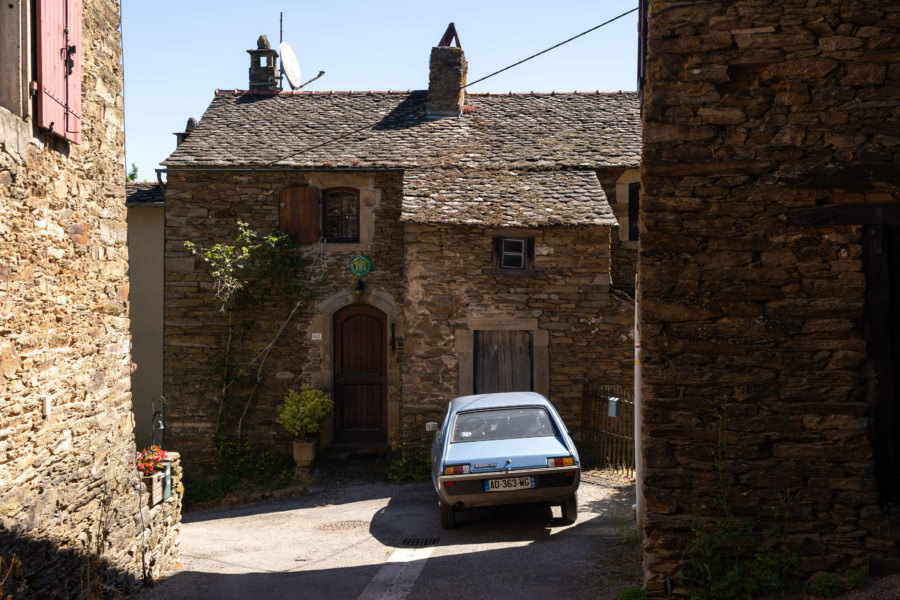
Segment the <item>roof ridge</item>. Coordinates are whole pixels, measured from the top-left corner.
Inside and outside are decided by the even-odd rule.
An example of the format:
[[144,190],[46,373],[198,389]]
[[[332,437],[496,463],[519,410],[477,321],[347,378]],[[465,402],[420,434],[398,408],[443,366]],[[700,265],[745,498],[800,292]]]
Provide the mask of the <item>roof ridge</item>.
[[[300,90],[293,91],[265,90],[241,90],[237,89],[227,90],[215,89],[215,95],[239,95],[283,96],[346,95],[357,95],[361,96],[370,95],[393,95],[410,94],[416,92],[426,92],[427,90]],[[538,91],[502,92],[466,92],[467,96],[485,97],[496,96],[544,96],[567,95],[636,95],[637,91],[627,90],[611,90],[603,91],[597,90]]]

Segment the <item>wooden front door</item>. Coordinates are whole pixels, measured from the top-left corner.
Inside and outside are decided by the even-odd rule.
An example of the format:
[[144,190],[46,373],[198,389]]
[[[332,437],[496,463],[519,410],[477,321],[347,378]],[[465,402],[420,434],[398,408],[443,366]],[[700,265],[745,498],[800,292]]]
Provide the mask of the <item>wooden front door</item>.
[[356,303],[338,311],[333,317],[334,361],[335,437],[337,443],[360,444],[387,441],[386,407],[387,385],[386,315],[375,307]]
[[525,391],[533,391],[533,352],[532,333],[528,331],[494,331],[484,330],[475,332],[474,365],[474,393],[478,394],[498,392]]

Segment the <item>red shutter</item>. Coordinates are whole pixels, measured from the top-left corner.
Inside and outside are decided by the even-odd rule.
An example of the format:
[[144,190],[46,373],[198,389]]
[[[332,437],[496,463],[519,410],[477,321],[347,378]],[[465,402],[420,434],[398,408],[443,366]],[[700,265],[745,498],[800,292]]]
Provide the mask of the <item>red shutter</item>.
[[282,190],[280,197],[280,213],[279,226],[282,231],[289,234],[298,244],[315,243],[319,237],[319,194],[318,189],[307,186],[298,186]]
[[38,95],[38,107],[37,124],[70,141],[80,144],[81,116],[82,37],[81,17],[82,13],[82,0],[37,0],[38,41],[37,47]]

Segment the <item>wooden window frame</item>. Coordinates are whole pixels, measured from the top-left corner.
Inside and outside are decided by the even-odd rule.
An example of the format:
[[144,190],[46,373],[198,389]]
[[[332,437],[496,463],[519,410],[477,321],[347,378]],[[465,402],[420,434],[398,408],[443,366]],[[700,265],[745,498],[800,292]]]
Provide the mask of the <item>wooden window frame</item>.
[[[321,227],[322,235],[327,243],[359,243],[360,239],[360,223],[361,219],[360,208],[360,193],[359,189],[350,187],[333,187],[321,190],[321,202],[322,206],[321,215]],[[346,236],[334,237],[329,237],[328,214],[328,206],[329,194],[337,193],[341,194],[352,193],[355,197],[355,203],[356,207],[355,214],[356,219],[355,230],[355,236],[350,237]],[[345,217],[342,207],[341,217]]]
[[[502,235],[493,237],[493,267],[482,270],[485,274],[498,275],[527,276],[534,276],[544,273],[534,268],[534,256],[535,240],[534,236],[524,235]],[[503,247],[506,240],[511,240],[522,241],[524,246],[523,263],[523,267],[504,267],[503,264],[504,251]]]

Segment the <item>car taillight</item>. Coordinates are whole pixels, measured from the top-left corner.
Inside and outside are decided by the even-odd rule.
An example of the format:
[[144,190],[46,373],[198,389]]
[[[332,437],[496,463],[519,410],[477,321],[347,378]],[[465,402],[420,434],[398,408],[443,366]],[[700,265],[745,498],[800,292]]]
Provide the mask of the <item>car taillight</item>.
[[573,466],[574,462],[573,458],[571,456],[565,457],[547,458],[547,466],[550,467]]
[[468,464],[463,465],[445,466],[444,473],[446,475],[450,475],[467,474],[470,472],[470,468]]

